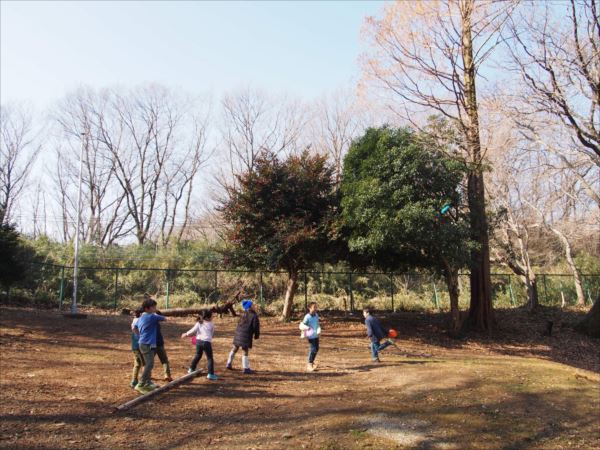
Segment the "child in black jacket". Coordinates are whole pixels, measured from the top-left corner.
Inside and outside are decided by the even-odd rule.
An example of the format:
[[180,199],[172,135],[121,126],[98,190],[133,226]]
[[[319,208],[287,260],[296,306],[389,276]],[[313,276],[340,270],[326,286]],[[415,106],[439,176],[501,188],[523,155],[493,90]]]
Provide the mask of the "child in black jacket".
[[241,346],[243,353],[242,360],[243,374],[249,374],[253,373],[249,365],[249,350],[252,346],[253,339],[259,339],[260,333],[260,325],[258,316],[254,308],[254,304],[250,299],[242,300],[242,306],[244,310],[236,329],[232,349],[229,355],[226,368],[233,371],[232,363],[236,353]]

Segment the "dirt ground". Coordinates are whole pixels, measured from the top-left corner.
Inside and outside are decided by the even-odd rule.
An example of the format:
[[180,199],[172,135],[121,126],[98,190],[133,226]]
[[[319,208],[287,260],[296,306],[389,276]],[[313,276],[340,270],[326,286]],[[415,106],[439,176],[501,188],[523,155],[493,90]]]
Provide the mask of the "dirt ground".
[[[556,322],[552,338],[540,334],[549,313],[535,318],[521,311],[498,311],[501,330],[497,335],[455,340],[444,336],[441,316],[404,312],[386,317],[385,322],[399,331],[398,347],[384,350],[381,365],[371,363],[363,326],[358,319],[325,314],[318,372],[304,373],[308,343],[300,338],[296,323],[283,324],[274,319],[262,318],[262,334],[251,353],[251,365],[258,373],[250,376],[224,370],[236,320],[230,317],[216,318],[215,361],[219,380],[213,383],[201,376],[125,413],[114,413],[114,407],[138,395],[129,386],[132,361],[129,340],[130,318],[91,310],[86,320],[65,319],[56,312],[17,308],[0,308],[0,343],[1,347],[0,448],[147,448],[298,449],[411,448],[437,449],[600,448],[600,342],[578,336],[571,329]],[[178,336],[193,325],[193,318],[171,319],[162,326],[175,377],[184,375],[195,350],[188,340]],[[157,359],[153,376],[160,378],[162,371]],[[237,370],[241,364],[239,354],[235,363]]]

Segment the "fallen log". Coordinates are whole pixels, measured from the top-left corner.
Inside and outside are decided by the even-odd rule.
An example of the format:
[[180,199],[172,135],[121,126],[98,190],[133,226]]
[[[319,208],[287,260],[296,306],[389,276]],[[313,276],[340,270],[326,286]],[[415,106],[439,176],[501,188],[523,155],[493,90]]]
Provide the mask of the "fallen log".
[[[191,315],[198,315],[202,313],[206,308],[172,308],[174,309],[162,310],[161,309],[160,314],[167,317],[179,317]],[[220,317],[224,314],[229,313],[234,317],[237,316],[233,306],[235,302],[230,301],[220,306],[214,306],[209,309]]]
[[201,314],[204,308],[175,308],[167,310],[161,308],[160,314],[167,317],[178,317],[192,315],[196,315]]
[[201,368],[191,373],[187,374],[168,383],[148,393],[142,395],[119,406],[114,409],[113,413],[124,411],[130,409],[130,408],[146,401],[155,396],[159,394],[167,391],[179,385],[189,381],[198,376],[202,372]]

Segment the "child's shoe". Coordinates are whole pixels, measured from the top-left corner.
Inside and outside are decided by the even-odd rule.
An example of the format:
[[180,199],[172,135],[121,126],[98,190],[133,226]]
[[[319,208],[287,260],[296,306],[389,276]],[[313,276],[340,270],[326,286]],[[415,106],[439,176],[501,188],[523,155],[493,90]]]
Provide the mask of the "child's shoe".
[[149,388],[150,391],[153,390],[157,389],[159,386],[154,383],[150,381],[145,387]]
[[143,385],[137,384],[135,388],[135,390],[142,394],[146,394],[152,391],[153,389],[146,385]]
[[227,364],[226,367],[227,370],[233,370],[233,368],[231,364]]
[[169,382],[173,381],[173,378],[169,375],[166,376],[162,379],[167,382]]
[[380,363],[381,362],[379,358],[375,358],[371,360],[373,361],[372,362],[376,363]]
[[196,370],[191,369],[193,368],[188,368],[187,373],[190,374],[194,372]]
[[138,383],[138,380],[132,380],[130,383],[131,388],[135,389]]
[[212,381],[214,381],[218,380],[218,376],[217,376],[213,374],[208,374],[207,376],[207,380],[208,379]]
[[245,368],[243,371],[244,374],[254,374],[255,372],[249,368]]
[[315,369],[315,367],[313,363],[308,363],[306,369],[307,372],[313,372]]

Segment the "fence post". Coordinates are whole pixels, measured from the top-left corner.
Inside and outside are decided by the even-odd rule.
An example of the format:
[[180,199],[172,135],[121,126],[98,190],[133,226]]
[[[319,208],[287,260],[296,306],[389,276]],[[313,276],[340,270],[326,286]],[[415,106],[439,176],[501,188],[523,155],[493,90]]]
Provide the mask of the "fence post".
[[62,306],[64,298],[64,276],[65,268],[66,267],[62,266],[61,271],[61,278],[59,292],[59,310],[62,310]]
[[585,287],[586,292],[587,294],[587,298],[585,302],[587,304],[589,300],[590,305],[591,304],[593,304],[591,297],[589,281],[584,277],[582,277],[582,281]]
[[114,289],[114,309],[118,308],[117,307],[118,291],[118,284],[119,268],[116,268],[115,274]]
[[509,289],[510,301],[512,306],[515,306],[515,302],[514,295],[512,287],[511,275],[509,273],[508,277],[509,281]]
[[167,268],[165,272],[166,276],[166,294],[165,309],[169,309],[170,286],[170,270],[168,269]]
[[263,287],[263,272],[261,271],[260,273],[259,290],[260,299],[261,309],[264,308],[264,304]]
[[543,274],[543,278],[544,290],[546,303],[547,305],[549,304],[548,301],[547,284],[546,283],[546,274]]
[[306,311],[308,308],[307,303],[308,305],[307,288],[307,273],[305,270],[304,275],[304,307]]
[[394,273],[390,274],[390,280],[391,294],[391,298],[392,312],[395,312],[394,303],[394,285],[393,274]]
[[350,308],[351,312],[354,312],[354,302],[352,286],[352,272],[349,272],[348,275],[348,284],[350,299]]

